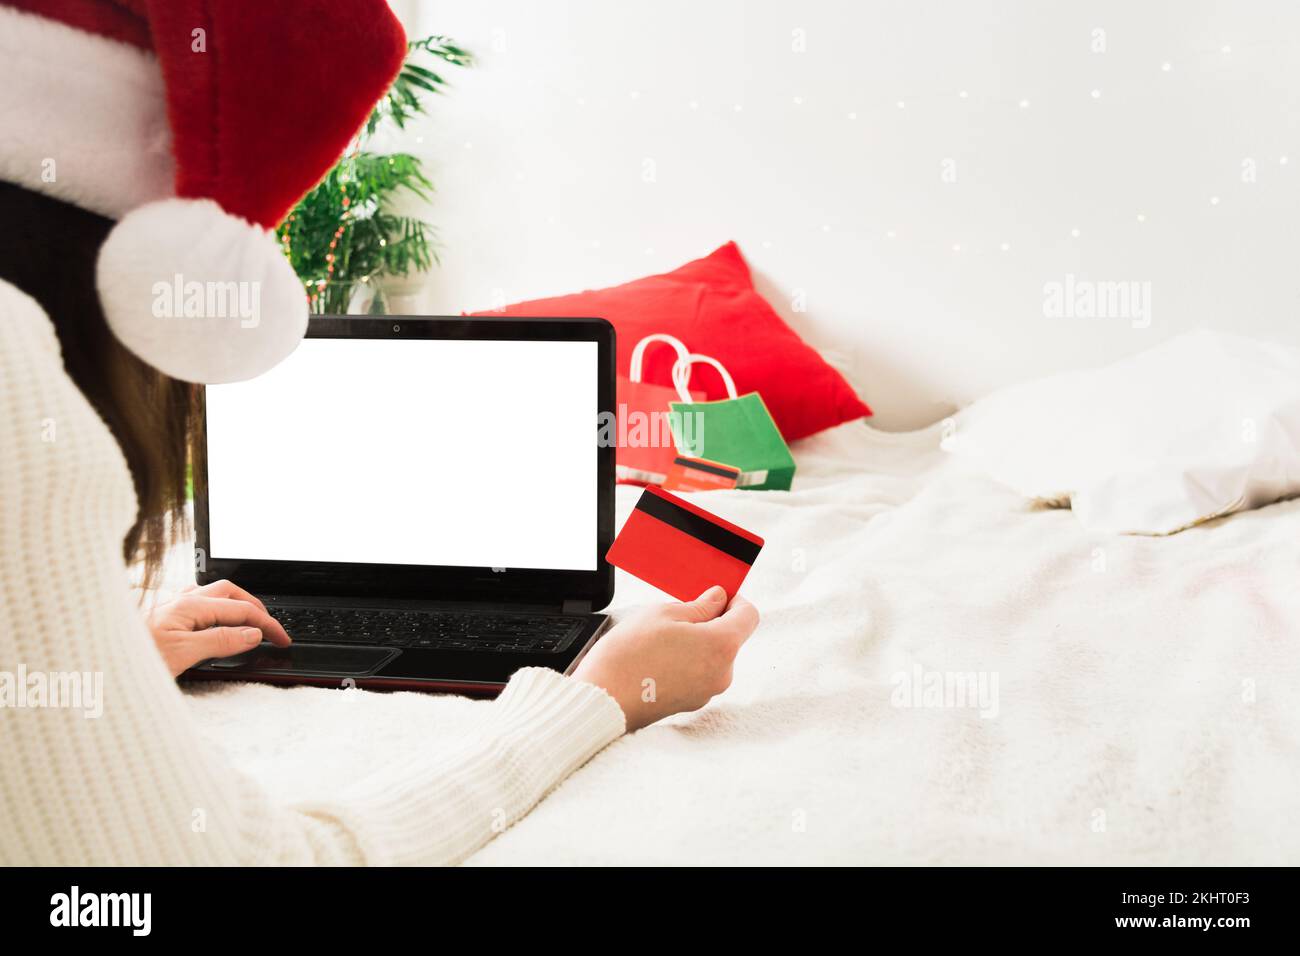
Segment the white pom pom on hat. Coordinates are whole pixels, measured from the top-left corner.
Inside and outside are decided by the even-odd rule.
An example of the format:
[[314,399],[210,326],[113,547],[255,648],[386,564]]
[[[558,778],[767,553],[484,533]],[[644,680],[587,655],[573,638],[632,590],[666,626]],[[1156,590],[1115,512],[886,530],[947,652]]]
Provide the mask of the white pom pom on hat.
[[283,255],[273,234],[225,212],[213,200],[170,199],[148,203],[130,212],[111,230],[99,253],[97,284],[106,319],[115,336],[129,349],[169,376],[189,382],[223,383],[252,378],[271,368],[295,349],[307,327],[307,303],[302,284]]

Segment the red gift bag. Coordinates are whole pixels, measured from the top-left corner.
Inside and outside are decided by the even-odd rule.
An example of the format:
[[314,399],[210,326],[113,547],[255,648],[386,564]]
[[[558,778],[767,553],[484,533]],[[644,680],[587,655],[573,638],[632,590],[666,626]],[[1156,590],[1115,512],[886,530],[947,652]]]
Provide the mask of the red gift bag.
[[[617,428],[616,465],[617,479],[620,483],[658,485],[665,479],[677,452],[668,403],[681,400],[678,390],[671,385],[656,385],[641,381],[644,352],[650,344],[660,342],[670,345],[676,350],[679,361],[689,355],[689,351],[681,341],[671,335],[659,333],[646,336],[637,343],[631,355],[628,376],[617,376]],[[703,393],[692,392],[695,401],[705,398]]]

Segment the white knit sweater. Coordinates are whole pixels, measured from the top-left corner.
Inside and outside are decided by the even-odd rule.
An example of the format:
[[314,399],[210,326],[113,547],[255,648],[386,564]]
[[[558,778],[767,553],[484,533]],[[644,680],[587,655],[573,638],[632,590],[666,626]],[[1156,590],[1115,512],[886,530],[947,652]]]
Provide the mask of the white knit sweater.
[[[484,721],[470,737],[433,742],[398,766],[356,781],[346,793],[325,800],[285,805],[235,770],[196,732],[181,693],[162,663],[129,590],[120,544],[138,508],[125,460],[109,431],[64,372],[52,324],[32,298],[0,282],[0,864],[405,864],[458,862],[526,812],[554,786],[625,730],[623,712],[606,692],[537,667],[519,671],[496,702],[483,705]],[[102,715],[71,707],[33,706],[41,675],[102,674]]]

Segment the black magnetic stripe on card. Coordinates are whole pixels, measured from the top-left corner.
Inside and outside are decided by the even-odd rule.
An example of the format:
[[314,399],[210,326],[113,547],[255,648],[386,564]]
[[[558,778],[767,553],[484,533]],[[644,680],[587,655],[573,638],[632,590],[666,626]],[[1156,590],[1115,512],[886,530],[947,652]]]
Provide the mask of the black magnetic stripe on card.
[[751,566],[761,550],[761,546],[667,500],[649,492],[643,493],[635,508]]
[[707,464],[687,458],[678,457],[674,459],[674,463],[689,468],[724,477],[738,477],[740,473],[739,469]]

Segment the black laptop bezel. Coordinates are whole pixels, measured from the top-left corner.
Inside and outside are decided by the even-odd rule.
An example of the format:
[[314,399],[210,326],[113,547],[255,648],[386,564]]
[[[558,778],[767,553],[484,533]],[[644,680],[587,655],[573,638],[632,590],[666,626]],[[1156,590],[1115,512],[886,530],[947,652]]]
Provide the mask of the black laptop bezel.
[[[614,570],[605,558],[614,535],[615,444],[597,441],[601,422],[615,413],[615,330],[609,322],[599,318],[446,317],[397,315],[393,316],[312,316],[305,338],[406,340],[589,341],[598,344],[597,404],[599,419],[592,422],[597,479],[597,534],[594,543],[595,571],[511,569],[499,572],[483,567],[259,560],[211,555],[209,541],[205,388],[197,388],[199,433],[193,460],[196,577],[200,585],[228,577],[254,593],[359,597],[560,608],[567,603],[593,611],[607,606],[614,594]],[[391,489],[376,489],[377,493],[405,494],[412,490],[406,479],[397,480]],[[520,482],[526,482],[528,462],[520,462]]]

